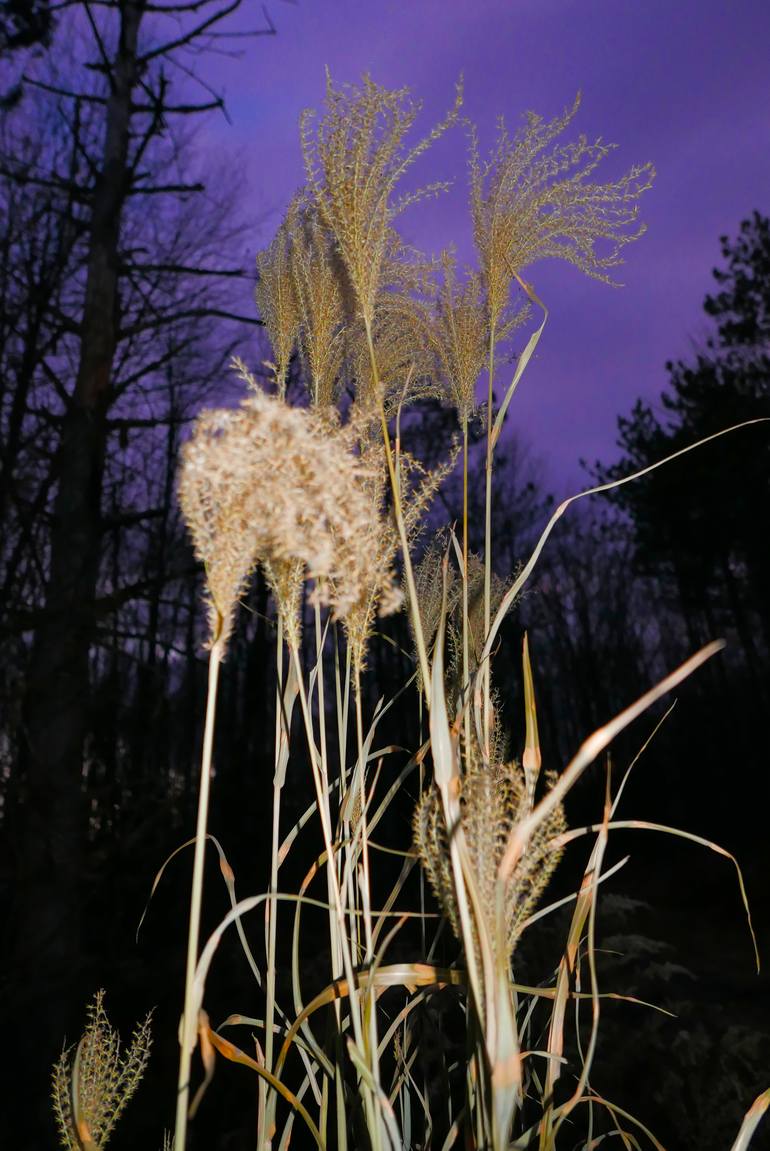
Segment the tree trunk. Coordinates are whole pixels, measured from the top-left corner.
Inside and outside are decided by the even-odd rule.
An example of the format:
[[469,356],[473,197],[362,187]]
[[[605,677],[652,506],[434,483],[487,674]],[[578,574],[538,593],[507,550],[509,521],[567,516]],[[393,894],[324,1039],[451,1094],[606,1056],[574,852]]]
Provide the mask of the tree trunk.
[[94,630],[94,609],[101,550],[101,506],[107,413],[118,330],[118,259],[123,208],[130,181],[128,161],[132,91],[138,79],[138,33],[146,0],[124,0],[120,7],[121,26],[118,46],[111,65],[102,162],[93,193],[86,287],[77,378],[64,421],[55,465],[57,485],[50,538],[49,575],[44,607],[33,639],[24,710],[24,792],[20,887],[24,892],[15,932],[16,961],[27,976],[17,984],[30,987],[30,1002],[15,1004],[38,1048],[29,1089],[35,1100],[46,1099],[38,1080],[50,1074],[50,1061],[62,1047],[64,1028],[82,1016],[83,983],[88,977],[79,961],[83,934],[100,928],[82,922],[80,909],[87,813],[83,802],[84,756],[89,719],[89,656]]

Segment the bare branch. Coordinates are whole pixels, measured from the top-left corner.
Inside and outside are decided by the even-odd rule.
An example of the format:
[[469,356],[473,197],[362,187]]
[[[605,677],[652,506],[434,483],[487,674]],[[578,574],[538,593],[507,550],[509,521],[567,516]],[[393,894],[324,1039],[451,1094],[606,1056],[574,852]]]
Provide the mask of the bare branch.
[[26,172],[15,171],[4,165],[0,165],[0,175],[22,186],[28,184],[67,192],[75,202],[85,204],[89,202],[93,189],[89,188],[75,188],[70,181],[53,176],[47,177],[38,177]]
[[[218,96],[210,101],[199,103],[172,105],[166,104],[163,108],[163,116],[196,114],[223,109],[224,99]],[[131,107],[133,113],[154,113],[155,109],[154,105],[133,103]]]
[[139,58],[139,62],[143,65],[158,57],[167,55],[178,48],[188,46],[237,10],[241,5],[241,0],[230,0],[224,6],[201,22],[193,28],[176,38],[147,52]]
[[212,276],[226,278],[250,278],[252,273],[239,268],[212,269],[169,263],[158,264],[129,262],[128,261],[121,264],[122,269],[126,271],[135,271],[148,273],[153,272],[180,274],[195,276]]
[[199,193],[205,191],[205,185],[199,181],[195,183],[187,184],[186,183],[150,186],[142,185],[133,187],[129,190],[128,195],[180,194],[191,193]]
[[148,331],[157,330],[186,319],[216,318],[259,327],[263,326],[263,320],[253,317],[249,317],[216,308],[202,307],[175,312],[169,316],[160,316],[155,319],[129,326],[120,331],[120,339],[126,339]]
[[199,11],[215,2],[215,0],[183,0],[179,3],[160,4],[158,3],[149,3],[145,6],[147,11],[161,14],[172,15],[178,15],[182,13],[194,13]]
[[110,432],[121,432],[144,428],[155,428],[159,427],[180,426],[190,422],[192,417],[172,414],[168,416],[140,418],[119,418],[107,420],[107,427]]
[[167,62],[175,67],[191,80],[198,84],[216,101],[224,116],[227,123],[232,125],[223,96],[219,93],[201,77],[177,58],[171,55]]
[[112,91],[114,86],[114,81],[111,62],[97,25],[91,10],[91,0],[83,0],[83,4],[89,24],[102,60],[102,64],[100,70],[104,71],[107,77]]
[[22,78],[24,84],[34,87],[52,94],[85,102],[103,105],[107,104],[107,98],[96,94],[73,92],[65,88],[43,82],[25,74]]

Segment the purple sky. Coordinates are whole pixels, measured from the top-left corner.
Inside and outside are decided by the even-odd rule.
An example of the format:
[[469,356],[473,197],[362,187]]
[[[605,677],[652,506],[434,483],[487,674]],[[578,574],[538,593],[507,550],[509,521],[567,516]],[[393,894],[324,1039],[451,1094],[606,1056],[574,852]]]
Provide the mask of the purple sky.
[[[296,126],[301,109],[322,104],[325,64],[337,81],[356,81],[365,70],[386,87],[408,86],[424,103],[424,124],[437,120],[451,101],[458,73],[465,75],[465,110],[478,124],[483,144],[491,141],[499,113],[513,126],[529,107],[550,117],[584,93],[574,130],[620,144],[597,175],[608,180],[636,161],[653,160],[658,173],[655,187],[641,201],[649,233],[627,250],[627,263],[617,272],[625,287],[618,291],[588,280],[574,269],[549,263],[534,266],[527,274],[552,313],[536,359],[528,366],[509,417],[545,462],[547,478],[559,494],[582,484],[579,457],[613,459],[617,414],[627,412],[637,395],[656,397],[666,382],[665,360],[687,356],[708,331],[701,307],[719,257],[719,235],[736,233],[740,221],[754,209],[770,213],[770,1],[766,0],[406,0],[268,0],[278,36],[245,42],[241,59],[207,59],[205,75],[226,92],[232,127],[220,119],[208,123],[205,141],[213,159],[221,149],[244,177],[255,217],[263,222],[248,246],[258,248],[268,241],[292,191],[304,180]],[[435,252],[454,240],[463,259],[471,259],[464,134],[457,131],[419,163],[420,181],[457,175],[456,186],[448,195],[401,217],[403,234],[423,249]],[[260,4],[247,0],[241,26],[261,24]]]

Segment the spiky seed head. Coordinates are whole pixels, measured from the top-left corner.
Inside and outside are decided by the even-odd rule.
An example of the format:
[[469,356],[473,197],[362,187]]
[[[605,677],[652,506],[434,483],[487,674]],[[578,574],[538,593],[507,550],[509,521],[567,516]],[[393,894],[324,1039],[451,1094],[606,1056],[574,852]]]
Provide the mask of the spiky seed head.
[[[557,258],[569,261],[591,277],[610,282],[609,270],[621,262],[620,249],[640,236],[645,228],[638,224],[638,199],[651,185],[655,173],[651,164],[635,165],[616,181],[600,184],[588,179],[613,147],[598,140],[590,144],[584,135],[570,143],[554,143],[572,121],[580,103],[579,94],[572,107],[549,122],[530,111],[521,129],[511,139],[501,119],[496,147],[487,161],[481,162],[475,129],[471,128],[470,144],[471,208],[475,241],[480,258],[490,324],[495,327],[506,306],[511,278],[539,259]],[[597,242],[606,242],[607,250],[596,249]]]
[[[517,762],[485,764],[479,752],[474,750],[464,756],[466,769],[460,778],[461,823],[480,899],[480,905],[490,939],[495,941],[496,887],[499,867],[511,834],[530,810],[523,770]],[[512,956],[526,919],[531,915],[562,854],[552,843],[566,829],[563,808],[558,805],[540,825],[527,842],[525,851],[507,884],[504,894],[505,937],[508,959]],[[442,802],[437,787],[431,786],[421,797],[416,808],[413,827],[415,845],[438,901],[459,941],[462,937],[447,831]]]
[[68,1151],[81,1151],[87,1142],[101,1149],[105,1147],[123,1110],[140,1083],[148,1062],[151,1047],[150,1014],[135,1030],[131,1042],[125,1052],[121,1053],[120,1037],[111,1025],[104,1010],[104,992],[99,990],[87,1010],[87,1025],[78,1045],[63,1052],[53,1069],[52,1084],[53,1105],[61,1146]]

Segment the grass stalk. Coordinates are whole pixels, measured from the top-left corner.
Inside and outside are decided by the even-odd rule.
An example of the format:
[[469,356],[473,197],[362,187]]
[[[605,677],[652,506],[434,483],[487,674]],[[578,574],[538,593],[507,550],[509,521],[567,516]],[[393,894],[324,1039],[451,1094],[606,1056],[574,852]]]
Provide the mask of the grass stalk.
[[[386,413],[383,400],[380,396],[379,403],[382,434],[390,483],[394,502],[394,513],[403,557],[405,574],[415,631],[415,637],[425,696],[429,707],[430,693],[430,669],[419,609],[419,605],[402,507],[399,478],[396,473]],[[380,384],[379,375],[371,328],[371,321],[366,321],[366,335],[375,391],[380,395]]]
[[463,655],[463,690],[464,724],[466,747],[470,747],[471,735],[471,710],[468,695],[470,687],[469,629],[468,625],[469,607],[468,572],[469,540],[468,490],[469,449],[468,417],[464,413],[462,423],[463,491],[463,519],[462,552],[463,569],[462,574],[462,633]]
[[181,1024],[181,1036],[174,1143],[175,1151],[184,1151],[186,1142],[192,1052],[197,1031],[197,1020],[192,1016],[193,986],[198,954],[207,826],[219,675],[224,649],[222,641],[217,639],[212,646],[209,658],[208,685],[195,842],[186,963],[184,1008]]
[[[291,652],[298,680],[298,692],[307,738],[318,808],[332,889],[336,934],[342,954],[345,976],[350,987],[355,987],[354,968],[346,928],[344,907],[333,861],[335,854],[327,789],[324,788],[318,752],[315,743],[308,698],[303,679],[299,653],[293,645]],[[358,1012],[351,1010],[351,1017],[356,1043],[363,1049],[363,1039]],[[354,1004],[354,1000],[351,996],[351,1009]]]
[[[493,435],[493,423],[495,352],[496,336],[494,323],[491,324],[489,338],[486,453],[485,474],[485,543],[484,566],[484,628],[485,642],[490,630],[491,622],[492,533],[492,489],[494,442]],[[491,735],[491,703],[490,662],[488,658],[482,664],[483,711],[483,753],[485,758],[489,760]]]
[[[360,670],[356,669],[354,687],[355,697],[357,740],[359,763],[359,800],[361,813],[358,823],[361,847],[361,880],[363,891],[361,911],[363,919],[365,943],[365,964],[370,970],[375,961],[371,912],[371,879],[366,802],[366,752],[364,744]],[[367,986],[364,995],[363,1017],[367,1025],[367,1031],[369,1064],[375,1084],[380,1087],[376,1001],[373,986]],[[379,1094],[375,1098],[375,1107],[379,1111],[380,1107]],[[378,1115],[378,1127],[382,1124]]]
[[[269,893],[272,898],[268,898],[265,908],[267,937],[266,944],[267,967],[266,974],[265,1039],[265,1066],[270,1072],[273,1068],[275,1000],[277,919],[278,904],[274,897],[278,889],[278,855],[280,843],[280,814],[283,780],[280,776],[281,734],[284,722],[283,701],[283,625],[281,613],[279,611],[276,629],[276,703],[271,856]],[[258,1151],[268,1146],[270,1137],[265,1128],[267,1082],[260,1076],[258,1087]],[[288,742],[289,731],[284,734]]]

